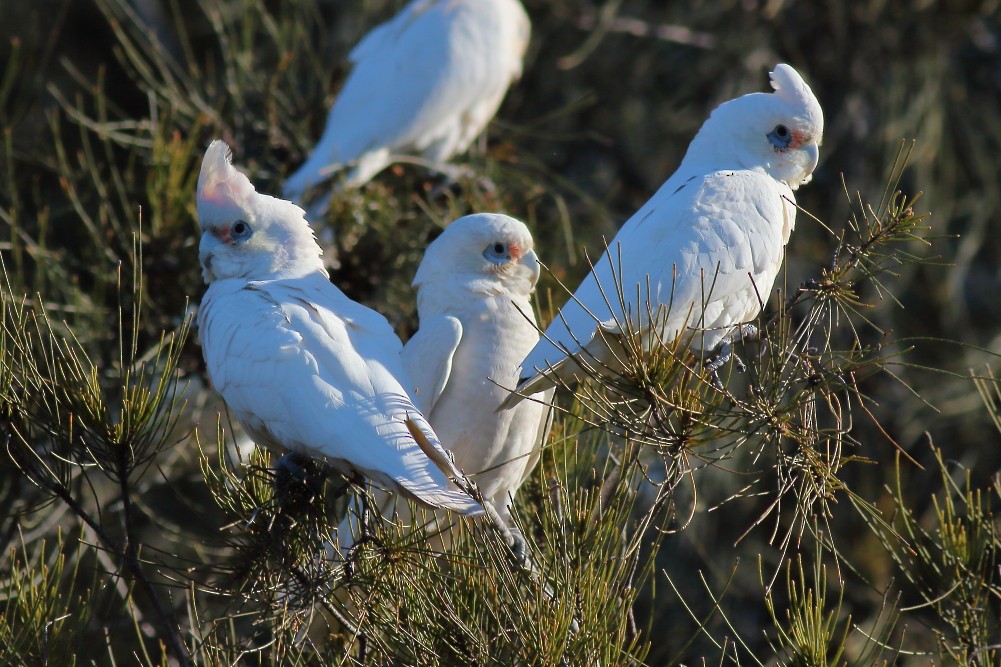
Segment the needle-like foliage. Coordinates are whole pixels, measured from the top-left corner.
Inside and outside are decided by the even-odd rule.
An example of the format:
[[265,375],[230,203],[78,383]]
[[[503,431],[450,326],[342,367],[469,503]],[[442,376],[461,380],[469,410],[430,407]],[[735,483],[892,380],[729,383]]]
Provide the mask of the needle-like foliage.
[[[201,293],[194,191],[202,152],[213,137],[234,144],[259,191],[275,194],[318,136],[359,35],[403,6],[398,0],[97,0],[91,2],[0,3],[0,498],[0,664],[409,665],[749,665],[998,664],[1001,620],[997,522],[1001,394],[993,371],[969,380],[967,368],[997,368],[998,166],[998,27],[992,3],[694,3],[526,1],[534,34],[524,74],[480,144],[460,160],[471,174],[451,183],[413,163],[394,166],[362,189],[341,193],[316,227],[333,280],[349,295],[384,313],[405,339],[417,325],[410,280],[428,242],[448,221],[471,211],[504,211],[527,221],[546,267],[539,292],[543,321],[554,314],[617,228],[673,170],[702,119],[720,101],[759,87],[766,66],[786,59],[806,73],[829,120],[815,181],[797,192],[802,207],[775,293],[762,295],[761,341],[734,345],[747,367],[723,366],[717,383],[686,338],[627,337],[615,368],[591,368],[581,384],[558,391],[554,423],[535,472],[519,493],[513,513],[529,558],[518,562],[501,533],[482,520],[446,523],[417,507],[404,525],[369,492],[310,462],[299,478],[249,441],[208,384],[188,318]],[[644,295],[607,285],[607,299],[642,305]],[[344,515],[366,515],[362,535],[346,535]]]

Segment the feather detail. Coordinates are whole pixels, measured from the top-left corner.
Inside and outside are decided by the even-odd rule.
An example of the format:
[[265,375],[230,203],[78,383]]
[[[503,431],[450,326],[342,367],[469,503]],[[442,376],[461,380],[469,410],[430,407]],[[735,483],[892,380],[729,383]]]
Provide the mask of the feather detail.
[[457,479],[464,477],[455,467],[454,464],[440,448],[434,446],[412,418],[405,418],[404,422],[409,432],[423,452],[447,475],[452,478]]
[[816,136],[821,136],[823,132],[823,114],[820,105],[811,89],[798,72],[788,64],[779,63],[770,74],[770,83],[776,95],[788,104],[793,107],[802,109],[801,118],[811,126]]
[[[467,148],[494,116],[510,84],[520,76],[530,31],[530,22],[519,0],[413,0],[398,15],[369,32],[349,54],[353,67],[329,113],[323,134],[306,161],[286,179],[284,197],[308,205],[312,214],[323,214],[330,188],[358,188],[401,155],[415,155],[439,165]],[[342,169],[348,169],[335,185],[326,183]]]
[[224,141],[216,139],[211,143],[204,156],[197,186],[197,203],[199,218],[204,220],[230,212],[237,218],[241,212],[252,208],[256,191],[248,177],[233,166],[231,149]]

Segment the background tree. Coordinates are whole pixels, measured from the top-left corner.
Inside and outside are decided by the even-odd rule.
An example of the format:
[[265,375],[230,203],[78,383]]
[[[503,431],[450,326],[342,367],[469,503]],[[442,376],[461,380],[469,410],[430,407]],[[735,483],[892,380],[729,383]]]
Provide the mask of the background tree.
[[0,661],[10,664],[114,663],[135,655],[146,664],[668,664],[731,661],[747,664],[995,664],[998,659],[998,410],[997,352],[1001,123],[1001,22],[992,2],[749,2],[663,3],[623,0],[602,3],[525,0],[535,28],[524,75],[467,163],[495,186],[471,177],[447,189],[420,168],[398,167],[335,202],[323,224],[336,232],[333,279],[350,295],[383,312],[405,337],[417,326],[410,281],[425,245],[446,222],[469,211],[497,209],[527,220],[549,269],[539,296],[544,314],[566,298],[558,283],[576,284],[599,247],[674,169],[694,132],[715,104],[763,86],[769,66],[787,60],[804,74],[824,107],[827,123],[820,167],[798,199],[804,210],[766,315],[767,340],[744,350],[750,370],[730,375],[725,393],[712,388],[671,340],[657,354],[636,354],[620,381],[560,392],[561,414],[517,514],[538,558],[538,578],[512,570],[490,533],[469,532],[446,559],[429,558],[423,537],[384,523],[346,566],[318,557],[339,507],[332,488],[276,487],[269,457],[240,440],[205,382],[185,314],[201,295],[193,196],[198,164],[211,137],[230,141],[261,191],[273,193],[315,140],[345,72],[346,53],[364,31],[400,8],[396,0],[176,0],[161,2],[40,0],[0,5],[0,257],[4,262],[0,379]]

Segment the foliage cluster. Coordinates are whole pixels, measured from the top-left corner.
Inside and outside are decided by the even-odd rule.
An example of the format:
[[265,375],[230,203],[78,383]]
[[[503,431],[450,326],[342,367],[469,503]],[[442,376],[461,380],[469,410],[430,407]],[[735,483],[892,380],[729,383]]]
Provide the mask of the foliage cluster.
[[[277,192],[284,175],[305,156],[344,74],[344,56],[359,34],[402,4],[377,0],[172,0],[163,2],[41,0],[0,6],[0,25],[12,32],[0,47],[0,298],[0,664],[419,664],[423,665],[898,664],[998,664],[1001,610],[998,455],[1001,391],[993,373],[1001,235],[990,233],[1001,213],[996,156],[1001,145],[1001,27],[991,3],[781,2],[526,1],[536,30],[525,77],[511,93],[488,136],[465,160],[476,175],[446,188],[421,169],[400,166],[337,201],[322,224],[336,232],[328,254],[335,282],[350,295],[382,311],[405,337],[416,327],[410,278],[429,239],[448,221],[473,210],[504,210],[527,221],[549,268],[539,304],[549,314],[587,269],[586,258],[669,174],[708,108],[763,84],[765,67],[785,58],[806,73],[829,118],[820,171],[799,200],[804,207],[780,282],[760,323],[764,340],[740,348],[747,369],[723,368],[724,387],[715,387],[681,341],[666,341],[648,354],[634,341],[620,377],[565,388],[540,466],[519,498],[517,517],[535,563],[531,573],[513,566],[495,534],[462,523],[443,555],[426,528],[374,521],[370,538],[345,558],[327,553],[344,503],[337,478],[311,485],[276,479],[270,456],[247,443],[206,384],[186,315],[200,293],[193,189],[203,149],[214,136],[229,141],[261,192]],[[165,10],[155,31],[147,27],[149,7]]]

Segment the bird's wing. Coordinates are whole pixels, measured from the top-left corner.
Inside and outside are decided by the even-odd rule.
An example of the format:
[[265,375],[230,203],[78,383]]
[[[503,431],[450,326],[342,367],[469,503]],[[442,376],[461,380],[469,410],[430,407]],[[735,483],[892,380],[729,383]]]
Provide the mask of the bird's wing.
[[[286,194],[293,196],[329,178],[330,169],[360,161],[359,170],[367,171],[365,179],[356,178],[352,185],[359,185],[389,163],[392,152],[419,151],[459,130],[465,114],[482,97],[493,94],[498,84],[485,74],[494,66],[495,55],[489,47],[474,48],[478,36],[452,28],[456,17],[468,11],[452,0],[418,1],[388,22],[374,29],[352,52],[353,69],[331,109],[323,135],[307,161],[286,181]],[[501,84],[503,89],[511,82],[509,78]]]
[[522,477],[516,488],[524,484],[535,468],[547,443],[554,419],[555,411],[553,404],[555,389],[553,388],[533,397],[545,404],[538,425],[535,446],[530,456]]
[[[687,327],[699,329],[699,339],[692,344],[699,349],[713,349],[732,327],[755,318],[767,301],[784,256],[784,250],[796,215],[792,191],[785,185],[758,171],[721,171],[705,176],[687,216],[690,230],[686,241],[681,234],[660,242],[655,251],[664,256],[676,241],[684,242],[675,274],[672,265],[661,263],[660,272],[650,271],[659,292],[650,297],[658,303],[667,304],[671,299],[678,314],[672,312],[671,319],[687,318]],[[634,282],[644,278],[634,272],[630,279]]]
[[421,321],[420,329],[405,344],[402,353],[402,359],[411,383],[411,393],[417,406],[423,414],[429,415],[447,384],[452,368],[453,357],[462,337],[463,332],[461,322],[456,318],[445,314]]
[[[792,193],[763,173],[752,171],[722,171],[685,179],[672,178],[622,228],[548,328],[543,338],[522,363],[523,379],[560,362],[568,350],[573,353],[589,346],[598,331],[615,334],[628,324],[638,331],[648,324],[651,313],[665,336],[674,336],[685,327],[709,329],[702,347],[711,348],[725,333],[725,329],[754,317],[767,297],[782,260],[783,246],[795,211],[786,200]],[[648,305],[670,311],[666,313],[651,312]]]
[[448,0],[413,0],[392,18],[369,31],[355,46],[349,54],[349,60],[352,64],[356,64],[367,59],[378,59],[380,55],[392,50],[394,45],[418,18],[436,5]]
[[254,282],[240,288],[213,291],[220,283],[211,286],[200,311],[201,334],[211,380],[247,429],[266,444],[323,456],[335,463],[344,462],[376,481],[400,489],[427,503],[467,514],[480,513],[480,505],[449,481],[461,477],[394,373],[404,373],[399,357],[400,345],[384,318],[358,304],[343,318],[325,302],[349,301],[335,288],[331,291],[306,281]]
[[520,59],[496,52],[509,46],[500,43],[494,21],[501,20],[497,10],[477,5],[483,0],[417,0],[389,22],[372,31],[351,53],[354,69],[331,114],[331,123],[335,116],[360,153],[379,145],[395,149],[410,146],[422,151],[443,132],[443,127],[460,123],[465,115],[482,100],[504,92],[520,71]]

